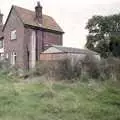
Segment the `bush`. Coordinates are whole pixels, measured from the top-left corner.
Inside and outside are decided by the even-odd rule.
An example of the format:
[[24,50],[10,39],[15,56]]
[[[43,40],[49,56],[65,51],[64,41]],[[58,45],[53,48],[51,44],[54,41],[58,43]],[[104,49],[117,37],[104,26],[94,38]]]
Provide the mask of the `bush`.
[[5,73],[9,73],[9,70],[10,66],[7,60],[1,60],[0,63],[0,72]]
[[88,55],[82,60],[82,71],[83,73],[81,74],[85,74],[84,73],[90,77],[91,78],[93,78],[98,79],[100,75],[99,63],[101,63],[93,57],[94,56]]
[[93,60],[95,59],[90,56],[86,56],[82,63],[82,71],[86,73],[89,77],[89,78],[104,80],[112,79],[113,80],[119,80],[120,78],[120,60],[119,58],[115,58],[111,57],[111,58],[102,59],[99,61]]
[[55,70],[55,75],[57,75],[57,78],[60,79],[73,79],[79,77],[81,74],[81,65],[79,64],[79,60],[76,64],[72,64],[70,59],[66,59],[59,61],[59,62],[56,69]]
[[3,59],[5,60],[0,61],[0,73],[5,74],[11,76],[19,76],[21,72],[20,73],[20,69],[16,66],[11,66],[8,61],[9,60]]
[[[110,79],[115,80],[119,80],[120,78],[120,59],[116,58],[112,58],[102,59],[100,61],[96,60],[94,56],[88,55],[82,60],[78,59],[77,61],[72,61],[72,60],[67,58],[67,59],[62,60],[58,61],[41,61],[37,63],[35,68],[31,70],[27,73],[25,74],[25,78],[29,77],[30,76],[44,76],[52,78],[54,77],[55,78],[58,80],[73,80],[81,78],[82,81],[82,79],[86,81],[87,81],[91,79],[100,80],[106,80]],[[8,67],[8,64],[4,62],[4,64],[0,62],[0,68],[5,69],[5,67],[7,72],[8,70],[8,73],[11,73],[15,75],[19,75],[19,71],[18,68],[14,67]]]
[[106,58],[108,59],[104,59],[101,61],[100,68],[101,76],[103,76],[107,79],[119,80],[120,78],[120,59],[116,58]]
[[71,79],[79,77],[81,73],[81,66],[78,66],[78,63],[74,64],[76,65],[72,65],[70,60],[68,59],[63,59],[65,60],[55,61],[42,61],[36,65],[35,69],[34,69],[30,72],[32,72],[32,75],[37,76],[47,75],[49,77],[53,77],[59,79]]

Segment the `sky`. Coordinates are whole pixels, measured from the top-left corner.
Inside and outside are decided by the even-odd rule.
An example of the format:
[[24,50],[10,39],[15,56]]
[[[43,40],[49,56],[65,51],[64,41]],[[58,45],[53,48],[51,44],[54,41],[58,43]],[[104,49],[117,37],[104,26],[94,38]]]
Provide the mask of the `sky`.
[[[88,33],[88,32],[85,28],[87,21],[94,15],[107,15],[116,14],[120,13],[120,0],[40,0],[41,4],[43,7],[43,14],[45,14],[53,17],[62,28],[63,29],[65,33],[63,39],[63,45],[65,46],[81,48],[84,48],[84,46],[86,42],[86,36]],[[10,9],[12,5],[16,5],[32,10],[34,10],[34,8],[39,0],[0,0],[0,9],[1,11],[4,15],[4,23],[9,13]]]

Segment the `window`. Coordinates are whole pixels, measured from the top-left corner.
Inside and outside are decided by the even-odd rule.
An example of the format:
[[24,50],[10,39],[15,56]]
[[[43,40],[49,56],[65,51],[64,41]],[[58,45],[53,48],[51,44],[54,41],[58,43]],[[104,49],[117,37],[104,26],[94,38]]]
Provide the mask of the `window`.
[[0,49],[3,48],[3,40],[0,40]]
[[4,54],[2,53],[0,53],[0,60],[4,60]]
[[16,64],[16,58],[17,56],[15,52],[12,52],[11,55],[11,64],[14,65]]
[[14,31],[11,31],[11,40],[16,40],[16,36],[17,38],[16,34],[16,30],[12,30]]

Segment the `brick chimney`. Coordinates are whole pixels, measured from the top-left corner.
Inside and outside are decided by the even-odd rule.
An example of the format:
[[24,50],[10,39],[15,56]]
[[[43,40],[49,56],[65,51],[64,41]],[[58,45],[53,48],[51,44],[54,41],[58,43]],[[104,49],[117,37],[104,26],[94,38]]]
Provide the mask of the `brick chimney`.
[[40,3],[41,2],[37,2],[37,6],[35,7],[36,19],[39,23],[40,24],[42,24],[42,7]]

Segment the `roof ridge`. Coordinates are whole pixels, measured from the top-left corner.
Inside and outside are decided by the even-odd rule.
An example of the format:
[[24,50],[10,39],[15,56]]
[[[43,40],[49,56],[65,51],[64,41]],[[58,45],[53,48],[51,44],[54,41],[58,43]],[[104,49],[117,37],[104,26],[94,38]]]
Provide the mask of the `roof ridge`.
[[57,45],[51,45],[54,46],[58,47],[67,48],[78,49],[82,50],[86,50],[88,49],[84,49],[72,47],[67,46],[69,47],[65,46]]
[[[34,12],[36,11],[29,9],[25,8],[20,6],[14,5],[11,6],[15,7],[26,10],[32,12],[36,13]],[[49,17],[53,19],[51,16],[44,14],[42,15],[45,16]]]

